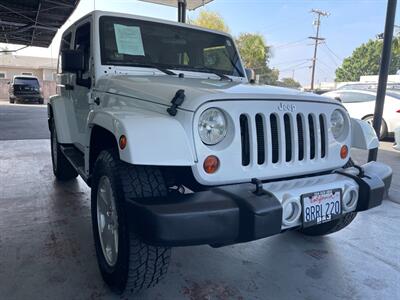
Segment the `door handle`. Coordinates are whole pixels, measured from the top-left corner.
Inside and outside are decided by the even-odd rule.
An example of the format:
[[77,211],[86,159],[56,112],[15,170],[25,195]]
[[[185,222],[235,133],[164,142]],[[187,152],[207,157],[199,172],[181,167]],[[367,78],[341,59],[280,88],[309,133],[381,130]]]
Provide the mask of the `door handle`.
[[100,98],[98,97],[96,97],[94,101],[94,102],[96,105],[100,105]]

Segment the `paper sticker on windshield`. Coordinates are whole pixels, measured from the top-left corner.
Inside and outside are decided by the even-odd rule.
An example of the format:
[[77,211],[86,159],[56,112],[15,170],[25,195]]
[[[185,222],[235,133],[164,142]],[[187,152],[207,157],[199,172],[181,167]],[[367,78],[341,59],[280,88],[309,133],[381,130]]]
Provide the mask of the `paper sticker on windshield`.
[[140,28],[136,26],[129,26],[118,24],[114,24],[114,28],[117,47],[118,53],[123,54],[139,56],[145,56],[142,38]]

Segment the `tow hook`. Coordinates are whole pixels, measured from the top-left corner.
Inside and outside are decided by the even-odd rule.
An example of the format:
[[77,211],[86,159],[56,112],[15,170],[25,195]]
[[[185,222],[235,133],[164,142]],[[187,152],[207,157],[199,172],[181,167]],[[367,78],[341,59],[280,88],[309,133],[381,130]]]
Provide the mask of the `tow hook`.
[[264,194],[263,185],[261,180],[256,178],[253,178],[250,182],[256,186],[256,191],[255,189],[254,194],[259,195],[260,195]]

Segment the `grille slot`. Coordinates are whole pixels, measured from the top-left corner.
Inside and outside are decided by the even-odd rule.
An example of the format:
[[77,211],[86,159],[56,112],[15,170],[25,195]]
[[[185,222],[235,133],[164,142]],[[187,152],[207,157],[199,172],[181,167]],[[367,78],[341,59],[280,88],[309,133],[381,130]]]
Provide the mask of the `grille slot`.
[[300,161],[304,160],[305,146],[304,140],[304,136],[303,119],[301,114],[297,114],[296,118],[297,124],[298,143],[298,160]]
[[284,117],[285,136],[286,154],[286,162],[290,162],[292,159],[292,137],[291,120],[289,114],[285,114]]
[[277,163],[279,160],[279,136],[278,120],[276,115],[271,113],[270,118],[271,137],[272,149],[272,163]]
[[241,116],[240,114],[240,124],[241,138],[242,158],[242,165],[247,167],[250,163],[250,142],[249,123],[248,118],[246,115],[242,114]]
[[265,163],[265,133],[263,121],[263,116],[260,114],[256,114],[255,119],[256,124],[257,144],[257,162],[260,166],[261,165]]
[[310,147],[310,159],[315,159],[316,151],[316,143],[315,138],[316,138],[315,134],[315,130],[314,119],[312,115],[310,113],[308,116],[309,129]]
[[325,158],[326,156],[326,137],[325,122],[324,117],[321,113],[319,116],[320,128],[321,146],[321,158]]

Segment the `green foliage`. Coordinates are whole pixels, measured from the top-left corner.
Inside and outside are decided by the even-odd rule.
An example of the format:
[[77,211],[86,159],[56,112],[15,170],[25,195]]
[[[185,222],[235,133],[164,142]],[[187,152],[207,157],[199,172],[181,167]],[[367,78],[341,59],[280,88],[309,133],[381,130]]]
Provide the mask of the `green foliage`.
[[236,39],[236,43],[244,64],[246,68],[254,69],[257,75],[260,75],[260,83],[274,85],[279,77],[279,71],[275,69],[270,69],[268,66],[269,59],[271,58],[271,54],[270,47],[268,47],[263,36],[259,34],[247,33],[243,33]]
[[205,10],[203,10],[196,19],[192,20],[188,19],[188,23],[210,29],[224,32],[229,33],[230,31],[229,27],[226,24],[224,20],[219,13]]
[[[336,81],[340,82],[345,81],[359,81],[360,76],[369,75],[377,75],[379,72],[381,57],[383,42],[380,40],[369,40],[368,42],[355,49],[350,57],[344,59],[342,66],[336,69]],[[389,74],[395,74],[400,68],[400,38],[395,38],[393,43],[391,63],[389,71]]]
[[296,89],[301,87],[301,84],[292,78],[282,78],[279,85],[285,87],[291,88],[295,88]]
[[246,67],[256,69],[265,66],[268,62],[270,58],[270,49],[266,45],[265,39],[262,35],[258,34],[246,33],[242,33],[236,40],[237,45],[239,49],[242,59]]

